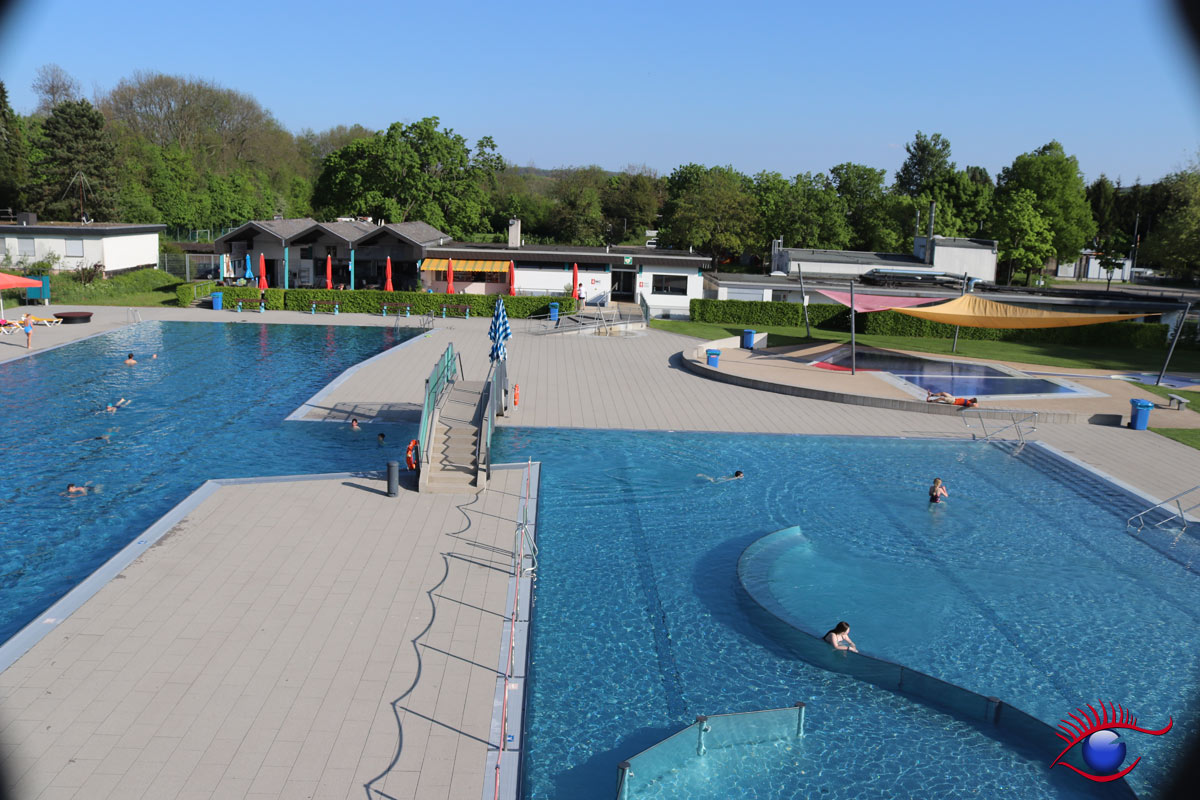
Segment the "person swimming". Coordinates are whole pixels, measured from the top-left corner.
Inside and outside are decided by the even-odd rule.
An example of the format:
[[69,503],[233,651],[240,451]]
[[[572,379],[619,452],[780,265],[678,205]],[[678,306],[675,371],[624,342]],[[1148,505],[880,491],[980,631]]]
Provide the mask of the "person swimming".
[[745,474],[740,470],[736,470],[731,476],[712,477],[702,473],[696,475],[707,480],[711,483],[724,482],[743,479]]
[[126,407],[131,402],[122,397],[115,403],[109,403],[104,410],[109,413],[113,413],[120,408]]
[[361,430],[360,424],[356,418],[352,418],[350,426],[352,430],[357,431]]
[[87,494],[88,490],[87,486],[77,485],[73,483],[69,483],[66,490],[65,495],[69,497],[85,495]]
[[844,621],[839,621],[835,627],[827,632],[822,638],[826,642],[832,645],[835,649],[858,652],[855,644],[848,635],[850,628],[849,624]]
[[937,504],[941,502],[941,498],[948,497],[948,491],[940,478],[935,478],[932,485],[929,488],[929,504]]
[[127,356],[126,360],[123,363],[127,365],[134,365],[138,363],[134,357],[134,355],[131,351]]
[[379,433],[377,436],[377,441],[378,445],[383,446],[385,443],[385,434]]

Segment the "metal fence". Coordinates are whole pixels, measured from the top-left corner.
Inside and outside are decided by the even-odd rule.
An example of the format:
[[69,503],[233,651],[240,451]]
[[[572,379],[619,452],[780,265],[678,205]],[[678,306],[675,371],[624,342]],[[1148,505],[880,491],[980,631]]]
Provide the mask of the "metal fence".
[[220,262],[221,257],[215,254],[165,253],[160,253],[158,260],[158,269],[187,281],[219,278]]

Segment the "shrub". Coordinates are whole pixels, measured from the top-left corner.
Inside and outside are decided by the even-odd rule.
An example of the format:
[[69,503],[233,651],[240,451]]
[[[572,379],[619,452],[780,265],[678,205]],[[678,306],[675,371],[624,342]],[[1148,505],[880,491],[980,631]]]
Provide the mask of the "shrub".
[[51,274],[59,263],[60,257],[58,253],[54,252],[49,252],[42,259],[33,262],[26,266],[24,270],[26,276],[31,277],[39,277]]
[[[790,302],[694,299],[689,304],[692,321],[722,324],[799,327],[804,325],[804,310],[802,305]],[[809,306],[808,314],[810,326],[818,326],[828,330],[849,330],[849,310],[846,306],[826,304],[814,304]]]
[[[457,294],[453,295],[416,292],[388,292],[377,290],[362,290],[346,291],[317,289],[287,290],[283,303],[287,310],[309,312],[314,302],[338,301],[340,312],[378,314],[383,303],[409,304],[412,308],[412,313],[440,315],[442,306],[469,306],[472,316],[492,316],[497,295]],[[562,313],[571,313],[576,306],[573,298],[515,297],[504,296],[506,311],[510,317],[519,318],[549,313],[549,302],[559,302]]]
[[105,266],[100,262],[80,267],[75,273],[76,280],[83,286],[87,286],[92,284],[98,279],[103,277],[105,273]]
[[285,291],[281,289],[273,289],[261,290],[256,287],[245,286],[247,287],[220,287],[215,290],[223,292],[223,308],[228,309],[236,309],[237,300],[253,301],[249,303],[243,301],[243,309],[256,305],[261,297],[265,296],[267,310],[284,310]]

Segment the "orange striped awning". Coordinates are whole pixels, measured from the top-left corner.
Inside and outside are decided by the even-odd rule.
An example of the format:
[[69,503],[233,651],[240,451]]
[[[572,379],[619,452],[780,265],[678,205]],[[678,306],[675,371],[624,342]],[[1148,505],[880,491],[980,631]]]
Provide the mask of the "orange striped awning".
[[[453,259],[453,267],[455,271],[472,272],[508,272],[510,261],[481,260],[467,260]],[[422,261],[421,271],[446,271],[450,260],[441,258],[427,258]]]

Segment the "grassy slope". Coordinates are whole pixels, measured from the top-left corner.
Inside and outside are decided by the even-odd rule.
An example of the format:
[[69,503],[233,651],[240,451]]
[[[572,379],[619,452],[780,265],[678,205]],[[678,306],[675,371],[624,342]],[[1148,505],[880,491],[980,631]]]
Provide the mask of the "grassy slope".
[[[1156,372],[1160,369],[1165,355],[1164,351],[1128,348],[1101,350],[1085,347],[974,340],[960,340],[956,354],[961,356],[1057,367]],[[861,345],[945,355],[951,354],[952,339],[864,335],[858,335],[855,340]],[[651,327],[705,339],[716,339],[740,334],[744,326],[674,320],[652,320]],[[761,326],[755,329],[771,333],[769,341],[771,346],[812,343],[849,341],[850,333],[814,329],[814,338],[806,338],[802,327]],[[1200,372],[1200,351],[1177,349],[1171,360],[1171,372]]]
[[[79,283],[74,273],[58,273],[51,276],[51,303],[62,305],[175,306],[175,286],[183,281],[160,270],[146,269],[121,274],[85,286]],[[23,289],[5,293],[5,302],[14,304],[25,297]]]

